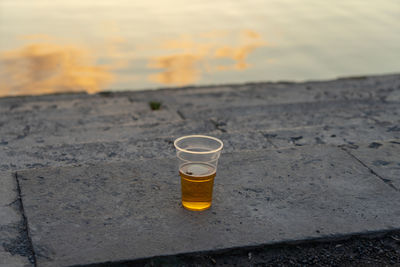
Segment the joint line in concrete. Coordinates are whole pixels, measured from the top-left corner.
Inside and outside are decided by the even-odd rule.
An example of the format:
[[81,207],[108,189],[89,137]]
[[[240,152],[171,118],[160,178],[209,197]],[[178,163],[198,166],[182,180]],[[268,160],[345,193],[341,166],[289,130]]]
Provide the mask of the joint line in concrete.
[[15,177],[17,185],[17,190],[18,196],[17,198],[20,203],[20,211],[22,215],[23,219],[23,226],[26,232],[26,237],[24,238],[27,238],[29,246],[29,248],[32,254],[32,259],[34,267],[37,267],[37,263],[35,251],[33,249],[33,245],[31,236],[29,232],[27,217],[26,217],[23,203],[21,189],[18,177],[18,173],[16,171],[15,173]]
[[179,110],[176,111],[179,116],[182,120],[185,120],[186,119],[182,112]]
[[362,165],[370,171],[370,173],[371,173],[377,177],[381,180],[386,184],[396,191],[400,191],[399,189],[394,186],[390,180],[384,178],[377,173],[366,164],[363,162],[358,158],[347,150],[341,146],[338,147],[348,154],[356,160]]

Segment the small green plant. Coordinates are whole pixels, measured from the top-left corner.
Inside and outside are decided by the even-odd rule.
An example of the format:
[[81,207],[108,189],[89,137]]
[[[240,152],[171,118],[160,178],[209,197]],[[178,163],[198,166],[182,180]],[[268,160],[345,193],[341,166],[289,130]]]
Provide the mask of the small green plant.
[[161,102],[151,101],[150,103],[149,101],[150,108],[153,110],[159,110],[161,107]]

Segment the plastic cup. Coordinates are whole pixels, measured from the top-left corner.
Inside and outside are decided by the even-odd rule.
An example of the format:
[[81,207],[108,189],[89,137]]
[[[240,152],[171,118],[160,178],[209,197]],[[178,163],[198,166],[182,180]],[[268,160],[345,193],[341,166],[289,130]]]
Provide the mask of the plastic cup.
[[217,165],[223,146],[222,141],[214,137],[201,135],[190,135],[181,137],[175,140],[174,144],[176,151],[179,164],[179,173],[181,178],[182,206],[189,210],[199,211],[211,208],[214,179],[216,175]]

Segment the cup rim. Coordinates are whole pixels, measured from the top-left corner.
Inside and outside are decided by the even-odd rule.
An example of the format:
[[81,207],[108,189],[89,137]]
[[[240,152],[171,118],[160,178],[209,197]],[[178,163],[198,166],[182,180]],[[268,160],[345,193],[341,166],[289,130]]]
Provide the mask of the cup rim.
[[[209,154],[218,152],[222,150],[223,146],[223,142],[219,139],[211,136],[201,135],[186,135],[188,136],[183,136],[178,138],[174,141],[174,145],[177,150],[188,153],[195,154]],[[216,149],[208,151],[202,151],[198,152],[192,151],[187,150],[178,146],[177,143],[183,139],[189,138],[193,138],[194,137],[198,137],[202,138],[211,139],[218,142],[221,145]]]

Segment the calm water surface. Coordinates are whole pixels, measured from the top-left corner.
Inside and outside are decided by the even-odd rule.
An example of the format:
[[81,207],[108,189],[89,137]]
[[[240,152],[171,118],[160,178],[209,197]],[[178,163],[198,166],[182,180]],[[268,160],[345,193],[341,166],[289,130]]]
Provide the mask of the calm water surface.
[[259,81],[327,79],[343,76],[400,72],[400,0],[341,0],[331,1],[309,0],[239,0],[233,1],[185,0],[113,0],[0,0],[0,95],[35,94],[65,91],[131,90],[162,87]]

